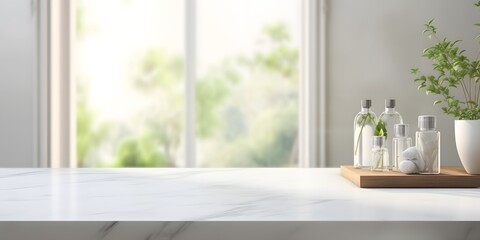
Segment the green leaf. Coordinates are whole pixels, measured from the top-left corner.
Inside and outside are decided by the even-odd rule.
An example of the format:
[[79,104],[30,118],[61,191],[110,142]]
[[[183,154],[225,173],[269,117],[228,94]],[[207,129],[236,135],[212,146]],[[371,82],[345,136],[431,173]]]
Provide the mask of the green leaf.
[[451,43],[451,45],[452,47],[459,42],[463,41],[461,40],[455,40],[455,41]]
[[387,133],[387,131],[385,122],[381,119],[380,119],[377,124],[375,128],[374,135],[375,136],[385,136],[387,138],[388,131]]
[[442,101],[440,100],[435,100],[433,104],[434,105],[436,105],[442,103]]
[[429,93],[437,93],[437,90],[435,86],[433,85],[429,85],[426,92],[427,96]]

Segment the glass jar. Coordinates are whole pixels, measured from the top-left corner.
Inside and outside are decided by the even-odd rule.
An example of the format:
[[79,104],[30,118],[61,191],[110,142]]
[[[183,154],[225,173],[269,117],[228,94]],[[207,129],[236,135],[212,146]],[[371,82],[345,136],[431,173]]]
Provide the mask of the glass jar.
[[421,161],[423,161],[425,165],[425,169],[419,169],[420,174],[440,174],[440,132],[436,130],[436,116],[432,115],[424,115],[418,117],[418,123],[419,131],[416,132],[416,145]]
[[395,136],[392,141],[393,148],[392,151],[393,153],[392,158],[393,170],[395,171],[399,171],[399,165],[404,159],[402,152],[404,151],[412,146],[412,138],[408,137],[409,131],[409,125],[407,124],[395,124],[394,127]]
[[372,159],[371,168],[369,168],[373,171],[389,171],[389,166],[390,166],[388,149],[385,146],[386,139],[385,136],[373,136],[373,147],[371,151]]

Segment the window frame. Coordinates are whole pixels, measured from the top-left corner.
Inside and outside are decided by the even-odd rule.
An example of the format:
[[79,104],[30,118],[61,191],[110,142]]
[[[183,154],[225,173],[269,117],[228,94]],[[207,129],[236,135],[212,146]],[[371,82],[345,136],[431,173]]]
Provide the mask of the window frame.
[[48,97],[49,89],[49,29],[50,22],[49,13],[50,1],[33,0],[30,2],[32,11],[34,13],[36,20],[36,30],[35,34],[37,39],[35,56],[36,60],[36,66],[35,73],[38,79],[34,83],[33,100],[34,98],[34,112],[33,114],[34,120],[33,159],[33,167],[46,167],[49,163],[48,145],[49,141],[49,101]]
[[301,71],[300,76],[300,117],[299,121],[300,137],[300,154],[299,158],[300,167],[312,168],[313,167],[326,167],[326,117],[326,63],[326,38],[327,0],[302,0],[302,33],[301,56],[300,67]]
[[185,48],[184,54],[185,64],[185,70],[184,68],[185,77],[184,81],[185,85],[185,92],[186,96],[185,103],[185,132],[184,136],[185,146],[185,167],[194,167],[197,165],[196,156],[196,104],[195,100],[196,98],[195,86],[196,76],[196,49],[197,51],[196,43],[197,37],[196,30],[197,32],[196,21],[196,8],[197,10],[196,0],[185,0],[184,19],[185,23],[184,27],[185,41],[184,40]]
[[[75,39],[75,12],[76,0],[46,0],[42,6],[44,19],[40,28],[40,33],[45,41],[40,48],[40,64],[39,68],[41,93],[40,110],[43,125],[39,128],[38,139],[39,156],[38,165],[42,167],[76,167],[76,115],[75,103],[76,83],[74,77],[74,52],[71,41]],[[326,53],[325,43],[327,6],[327,0],[301,0],[301,42],[299,67],[300,71],[299,98],[299,117],[298,121],[299,131],[299,167],[326,167],[325,121],[326,77],[325,57]],[[185,103],[186,111],[184,140],[186,145],[185,162],[185,167],[195,167],[196,142],[195,131],[195,84],[196,28],[195,24],[196,12],[196,0],[185,0],[185,85],[186,99]]]

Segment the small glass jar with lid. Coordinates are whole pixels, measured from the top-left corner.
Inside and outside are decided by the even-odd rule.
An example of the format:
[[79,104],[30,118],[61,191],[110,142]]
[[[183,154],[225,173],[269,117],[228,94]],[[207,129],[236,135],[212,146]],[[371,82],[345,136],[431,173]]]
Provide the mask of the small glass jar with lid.
[[393,155],[391,160],[393,165],[393,170],[395,171],[399,171],[399,165],[404,159],[403,154],[401,153],[407,149],[411,147],[412,147],[412,138],[408,137],[409,133],[409,125],[407,124],[395,124],[394,126],[394,130],[395,136],[393,139],[393,147]]
[[425,168],[423,169],[419,169],[420,174],[440,174],[440,132],[436,130],[436,116],[432,115],[424,115],[418,117],[418,127],[419,129],[416,133],[416,145],[420,159],[424,162]]
[[386,140],[385,136],[373,136],[373,147],[371,153],[372,153],[372,157],[371,170],[374,171],[389,171],[389,166],[390,166],[388,149],[386,147]]

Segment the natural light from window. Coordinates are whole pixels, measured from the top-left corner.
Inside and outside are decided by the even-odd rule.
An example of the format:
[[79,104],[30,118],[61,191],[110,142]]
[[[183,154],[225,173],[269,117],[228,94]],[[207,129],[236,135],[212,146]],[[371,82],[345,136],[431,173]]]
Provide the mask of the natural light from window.
[[[187,147],[185,143],[186,94],[185,87],[185,29],[185,1],[173,0],[76,0],[76,37],[73,45],[77,102],[77,166],[82,167],[181,167],[185,165]],[[196,167],[290,167],[298,165],[298,107],[300,20],[300,0],[203,0],[196,2],[195,37],[195,123]]]

